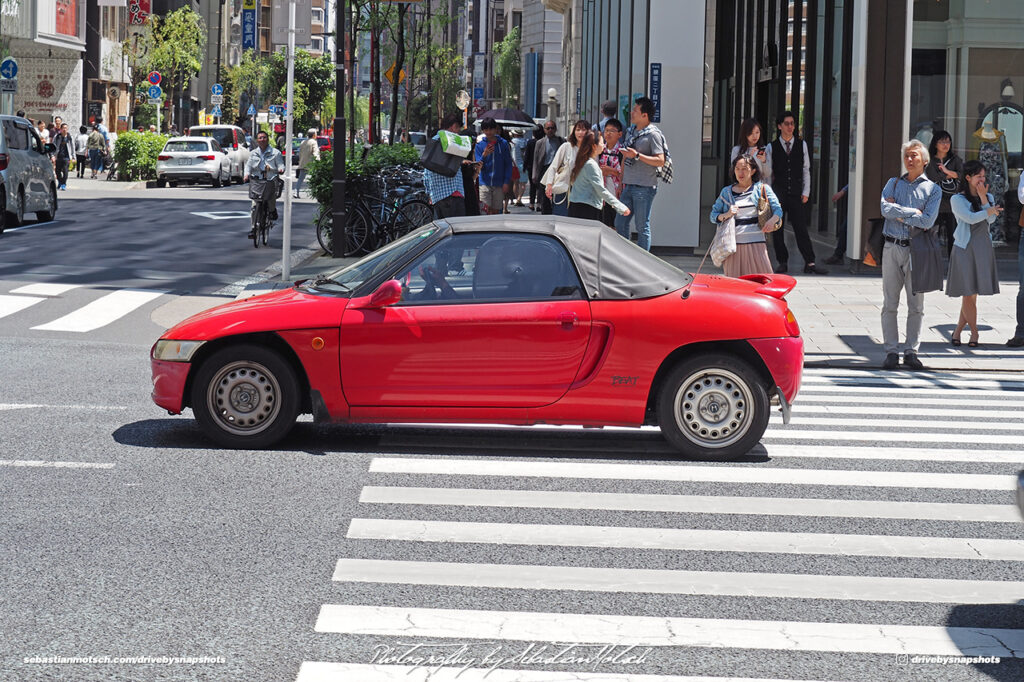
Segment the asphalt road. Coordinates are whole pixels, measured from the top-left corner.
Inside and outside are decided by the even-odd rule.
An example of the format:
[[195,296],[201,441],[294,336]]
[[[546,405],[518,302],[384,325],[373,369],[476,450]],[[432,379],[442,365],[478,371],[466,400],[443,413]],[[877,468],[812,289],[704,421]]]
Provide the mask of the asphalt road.
[[[232,210],[221,197],[200,204],[177,197],[67,201],[56,223],[0,236],[0,537],[0,680],[505,680],[625,680],[643,682],[712,678],[830,680],[1024,680],[1024,542],[1009,491],[1022,459],[1024,376],[938,373],[917,375],[825,369],[809,371],[790,427],[773,421],[761,445],[743,461],[720,464],[678,460],[655,430],[385,426],[353,428],[300,423],[282,448],[264,452],[221,450],[204,440],[188,414],[170,417],[151,404],[147,351],[161,330],[183,311],[226,300],[212,293],[271,264],[271,255],[233,241],[237,227],[151,219],[148,212]],[[160,256],[125,263],[156,230],[186,232],[189,253],[168,266]],[[34,663],[32,657],[207,657],[203,662]],[[1002,662],[942,663],[915,656],[998,655]],[[59,232],[71,246],[49,256],[38,249]],[[144,282],[154,297],[109,299]],[[416,667],[419,656],[449,657],[448,667]],[[96,219],[98,206],[121,217]],[[150,253],[170,254],[153,238]]]

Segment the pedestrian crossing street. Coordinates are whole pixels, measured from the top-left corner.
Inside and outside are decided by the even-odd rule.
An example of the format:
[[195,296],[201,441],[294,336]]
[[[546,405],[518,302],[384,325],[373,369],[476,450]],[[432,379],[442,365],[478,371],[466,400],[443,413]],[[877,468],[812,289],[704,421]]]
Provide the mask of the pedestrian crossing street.
[[[302,662],[296,681],[589,682],[672,682],[706,680],[1024,680],[1024,524],[1012,500],[1016,470],[1024,466],[1024,376],[1012,374],[907,373],[809,369],[788,427],[775,418],[750,461],[711,463],[594,452],[594,457],[513,450],[510,455],[380,453],[372,457],[359,498],[360,516],[349,520],[332,575],[334,599],[321,605],[312,626],[337,657]],[[579,431],[590,445],[606,434],[620,444],[637,430]],[[497,439],[523,430],[496,430]]]

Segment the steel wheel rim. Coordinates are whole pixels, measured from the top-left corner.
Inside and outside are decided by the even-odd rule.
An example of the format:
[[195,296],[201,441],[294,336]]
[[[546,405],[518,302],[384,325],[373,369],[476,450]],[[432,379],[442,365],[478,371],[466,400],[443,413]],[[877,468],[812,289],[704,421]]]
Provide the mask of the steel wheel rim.
[[692,441],[706,448],[722,448],[730,446],[745,436],[752,424],[754,404],[751,390],[747,383],[733,372],[719,368],[698,370],[688,376],[681,384],[674,397],[674,417],[677,427]]
[[234,435],[251,436],[264,432],[274,422],[281,409],[281,388],[275,376],[264,365],[251,361],[237,361],[222,367],[210,383],[207,392],[207,405],[210,412],[223,430]]

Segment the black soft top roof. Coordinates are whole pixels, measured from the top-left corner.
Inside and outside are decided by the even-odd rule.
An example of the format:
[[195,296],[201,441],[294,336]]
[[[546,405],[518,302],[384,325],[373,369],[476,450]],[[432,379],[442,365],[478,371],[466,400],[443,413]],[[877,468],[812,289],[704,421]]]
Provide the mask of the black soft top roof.
[[582,279],[589,298],[599,300],[624,300],[650,298],[682,288],[691,281],[691,276],[618,235],[615,231],[595,221],[555,216],[522,216],[501,215],[457,218],[436,221],[438,225],[446,226],[454,233],[483,232],[514,232],[550,235],[566,246]]

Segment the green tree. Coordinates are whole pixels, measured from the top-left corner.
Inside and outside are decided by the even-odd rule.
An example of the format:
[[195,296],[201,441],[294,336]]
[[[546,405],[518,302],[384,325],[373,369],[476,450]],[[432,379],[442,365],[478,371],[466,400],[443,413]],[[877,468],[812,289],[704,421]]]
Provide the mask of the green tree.
[[519,27],[514,27],[495,47],[495,70],[502,92],[503,103],[507,106],[513,105],[518,106],[519,98],[521,66],[521,44]]
[[[314,57],[304,50],[297,50],[295,55],[294,74],[295,89],[293,106],[294,124],[297,130],[301,130],[318,125],[317,117],[326,98],[335,96],[334,85],[334,68],[329,55]],[[285,104],[287,88],[287,63],[284,54],[279,52],[272,55],[269,60],[264,81],[263,92],[275,98],[276,102],[266,102]]]
[[446,44],[432,46],[430,50],[430,58],[433,88],[430,94],[436,114],[436,118],[433,127],[437,125],[447,112],[455,109],[455,96],[464,86],[461,76],[463,65],[463,59],[455,47]]
[[230,84],[231,92],[238,96],[245,93],[250,103],[254,105],[257,109],[261,108],[260,95],[260,90],[263,85],[267,75],[267,62],[253,50],[247,50],[243,55],[238,65],[228,68],[225,85]]
[[[183,7],[162,17],[153,14],[149,18],[153,45],[150,54],[150,65],[163,74],[164,90],[168,92],[174,102],[180,102],[180,94],[186,90],[191,79],[199,73],[205,58],[206,36],[206,28],[201,16],[188,7]],[[172,106],[172,123],[180,123],[182,113],[180,107]]]
[[[135,121],[140,116],[140,101],[145,99],[145,92],[150,85],[147,80],[149,72],[152,71],[152,60],[153,38],[151,21],[139,26],[131,26],[126,38],[122,41],[120,52],[111,52],[110,57],[115,58],[119,61],[123,59],[128,68],[127,73],[131,96],[129,123],[130,128],[140,125],[149,125],[151,121],[155,123],[155,109],[150,105],[143,103],[141,106],[147,107],[154,112],[146,121]],[[166,88],[166,83],[161,85]]]

